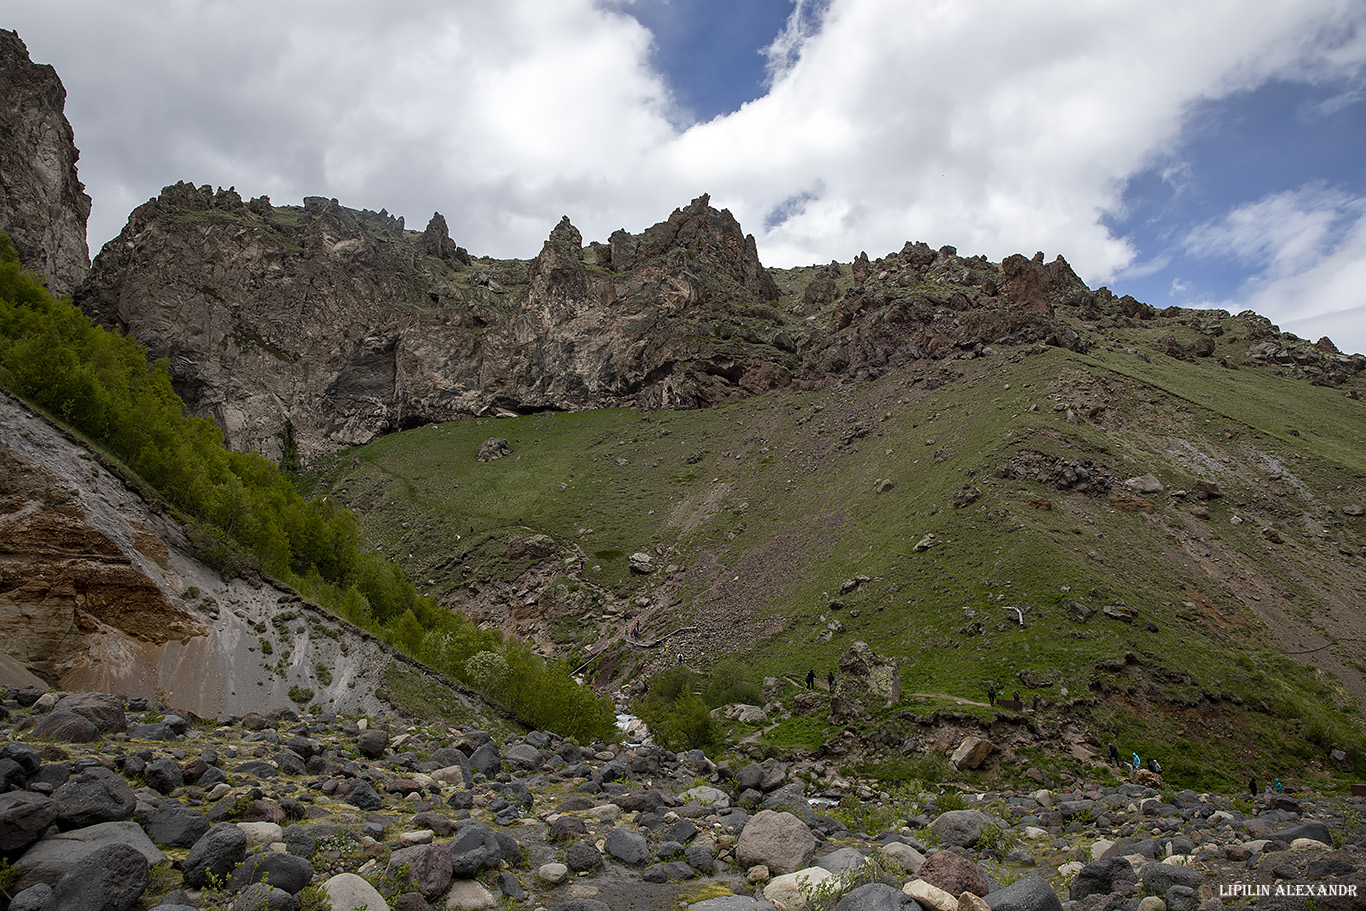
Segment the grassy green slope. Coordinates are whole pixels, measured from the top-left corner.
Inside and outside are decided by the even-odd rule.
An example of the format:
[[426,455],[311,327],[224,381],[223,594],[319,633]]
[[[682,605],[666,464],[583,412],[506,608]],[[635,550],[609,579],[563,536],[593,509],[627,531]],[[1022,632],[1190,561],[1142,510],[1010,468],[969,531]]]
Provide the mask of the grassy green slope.
[[[827,391],[778,393],[704,411],[643,414],[618,410],[461,422],[396,434],[344,455],[318,483],[361,513],[365,534],[443,596],[472,581],[515,580],[529,565],[507,557],[506,544],[535,531],[557,542],[550,573],[595,591],[591,609],[644,596],[651,600],[638,614],[651,634],[692,623],[699,632],[672,645],[702,668],[729,652],[741,655],[761,675],[829,668],[856,638],[902,660],[904,689],[980,699],[988,682],[1058,705],[1086,696],[1084,712],[1096,734],[1171,756],[1189,780],[1251,768],[1303,766],[1341,745],[1361,759],[1360,717],[1355,700],[1366,665],[1360,519],[1343,516],[1341,506],[1366,500],[1366,405],[1335,390],[1285,378],[1268,368],[1230,370],[1211,360],[1185,364],[1156,353],[1168,326],[1123,330],[1085,356],[1057,349],[948,363]],[[1057,488],[1001,466],[1050,464],[1057,458],[1121,479],[1152,472],[1167,486],[1163,494],[1103,496]],[[639,549],[659,550],[680,572],[633,576],[626,556]],[[515,454],[489,464],[475,461],[477,445],[493,435],[508,438]],[[1171,495],[1202,480],[1217,482],[1224,496],[1203,502]],[[1275,653],[1325,646],[1308,659],[1343,676],[1343,683]],[[981,492],[975,501],[955,508],[954,496],[967,485]],[[920,554],[913,546],[928,533],[943,542]],[[1131,615],[1126,623],[1099,612],[1107,604]],[[840,586],[860,574],[868,580],[842,595]],[[1079,622],[1073,601],[1096,613]],[[1020,672],[1047,683],[1025,687]],[[620,631],[603,623],[603,643]]]

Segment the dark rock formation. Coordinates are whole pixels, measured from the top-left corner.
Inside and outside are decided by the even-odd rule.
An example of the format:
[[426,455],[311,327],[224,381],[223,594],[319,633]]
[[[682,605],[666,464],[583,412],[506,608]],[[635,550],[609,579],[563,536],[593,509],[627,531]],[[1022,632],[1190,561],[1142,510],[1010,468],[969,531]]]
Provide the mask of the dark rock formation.
[[59,296],[73,291],[91,268],[85,233],[91,202],[77,176],[76,163],[78,156],[71,126],[64,114],[65,90],[53,67],[31,63],[26,46],[15,32],[0,29],[0,162],[0,232],[8,233],[24,266],[45,276],[49,289]]

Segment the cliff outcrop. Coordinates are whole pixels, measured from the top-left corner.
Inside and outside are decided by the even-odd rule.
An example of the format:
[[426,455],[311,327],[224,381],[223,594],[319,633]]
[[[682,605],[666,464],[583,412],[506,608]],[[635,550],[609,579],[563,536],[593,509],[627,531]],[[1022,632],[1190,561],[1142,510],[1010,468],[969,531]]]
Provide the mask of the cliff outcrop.
[[91,268],[85,230],[92,203],[76,173],[78,155],[71,126],[64,114],[66,92],[53,67],[32,63],[25,45],[15,32],[0,29],[0,135],[5,138],[0,144],[0,231],[9,234],[24,266],[45,276],[49,289],[58,296],[72,292]]
[[610,245],[583,246],[582,237],[567,219],[557,226],[533,261],[474,259],[448,237],[444,219],[436,213],[424,233],[406,230],[401,218],[343,207],[334,200],[307,198],[303,207],[273,207],[265,197],[244,202],[236,192],[180,183],[135,210],[121,235],[103,250],[76,300],[93,318],[142,340],[154,358],[166,358],[176,387],[194,412],[217,420],[231,445],[281,456],[292,440],[305,460],[396,430],[470,415],[639,404],[651,407],[699,407],[786,382],[798,364],[795,347],[773,325],[778,316],[761,304],[778,296],[778,289],[730,212],[713,210],[705,195],[638,237],[617,231]]

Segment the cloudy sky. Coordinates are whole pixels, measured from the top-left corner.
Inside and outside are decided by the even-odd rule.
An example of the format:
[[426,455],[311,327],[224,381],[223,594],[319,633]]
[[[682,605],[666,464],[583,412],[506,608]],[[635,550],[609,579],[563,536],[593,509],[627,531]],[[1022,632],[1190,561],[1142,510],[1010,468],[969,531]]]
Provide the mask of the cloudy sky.
[[9,5],[1,26],[19,31],[35,61],[54,65],[65,83],[84,181],[95,203],[89,226],[92,251],[117,234],[130,210],[178,179],[229,187],[285,205],[319,194],[356,208],[387,209],[418,229],[439,209],[457,242],[479,255],[530,257],[563,214],[591,240],[648,226],[704,191],[755,234],[764,263],[782,266],[883,255],[914,239],[998,258],[1013,252],[1063,254],[1087,281],[1155,304],[1255,309],[1302,337],[1330,336],[1345,350],[1366,351],[1366,0],[484,0],[289,0],[45,0]]

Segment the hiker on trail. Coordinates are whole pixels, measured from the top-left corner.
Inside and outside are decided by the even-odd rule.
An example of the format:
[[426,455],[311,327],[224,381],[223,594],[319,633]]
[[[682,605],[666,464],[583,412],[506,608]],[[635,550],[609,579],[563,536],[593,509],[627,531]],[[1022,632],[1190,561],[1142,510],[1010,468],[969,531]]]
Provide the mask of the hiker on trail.
[[1277,793],[1283,793],[1284,788],[1279,778],[1276,778],[1274,782],[1274,788]]
[[1116,744],[1112,743],[1109,748],[1109,752],[1112,763],[1117,767],[1120,765],[1120,758]]
[[1139,755],[1134,751],[1132,757],[1132,766],[1135,771],[1142,769],[1142,764]]
[[990,705],[994,707],[996,699],[996,691],[993,684],[989,684],[987,693],[988,695]]
[[827,679],[829,691],[832,695],[836,692],[836,684],[834,672],[832,671],[828,672]]
[[1251,796],[1256,797],[1258,792],[1257,789],[1257,782],[1254,776],[1250,781],[1249,787]]
[[813,690],[815,677],[813,669],[809,669],[806,678],[806,688],[808,691]]
[[1154,758],[1150,758],[1149,763],[1150,770],[1156,774],[1161,775],[1162,769],[1159,761]]
[[1018,703],[1021,699],[1019,691],[1014,691],[1013,700]]
[[683,657],[680,652],[677,656],[677,664],[682,667],[683,664]]

